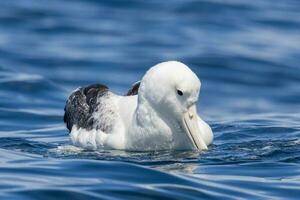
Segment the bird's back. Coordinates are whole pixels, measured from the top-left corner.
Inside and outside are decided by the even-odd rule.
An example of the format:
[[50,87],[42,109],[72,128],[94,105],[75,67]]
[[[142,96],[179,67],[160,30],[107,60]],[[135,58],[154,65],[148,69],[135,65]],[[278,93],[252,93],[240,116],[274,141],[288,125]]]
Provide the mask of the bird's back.
[[106,116],[100,116],[104,113],[109,113],[111,118],[113,118],[113,113],[112,108],[106,105],[108,102],[111,94],[106,86],[99,84],[96,84],[85,87],[82,87],[76,90],[71,94],[66,103],[65,108],[64,120],[70,133],[74,125],[78,128],[82,128],[88,130],[96,129],[97,130],[99,129],[104,132],[110,132],[112,127],[112,120],[108,120]]
[[130,100],[128,101],[123,101],[131,105],[133,101],[135,105],[137,100],[132,101],[138,92],[139,86],[139,82],[136,82],[128,91],[125,96],[120,96],[116,95],[109,91],[108,87],[104,85],[100,84],[95,84],[84,87],[80,87],[71,94],[66,103],[65,108],[64,121],[70,133],[74,125],[78,128],[89,130],[101,130],[102,132],[109,133],[112,131],[114,124],[118,117],[120,111],[118,106],[121,106],[121,111],[123,110],[122,107],[127,107],[130,105],[120,105],[115,102],[121,97],[125,97],[121,99]]

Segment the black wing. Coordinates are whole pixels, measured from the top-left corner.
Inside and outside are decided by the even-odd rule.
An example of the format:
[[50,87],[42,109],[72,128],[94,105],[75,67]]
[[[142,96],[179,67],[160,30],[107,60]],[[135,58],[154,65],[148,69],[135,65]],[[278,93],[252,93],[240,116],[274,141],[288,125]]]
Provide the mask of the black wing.
[[134,83],[130,89],[128,91],[126,95],[127,96],[137,95],[138,94],[138,90],[140,86],[140,81],[139,81],[135,83]]
[[[89,86],[80,88],[73,92],[70,96],[66,103],[65,108],[64,121],[66,125],[70,132],[75,124],[79,128],[84,128],[88,130],[94,129],[99,129],[104,132],[110,132],[113,126],[114,110],[110,107],[105,105],[109,104],[110,98],[108,94],[108,87],[104,85],[100,84],[94,84]],[[125,96],[137,95],[140,84],[140,81],[135,83]],[[93,118],[93,113],[99,112],[101,119],[97,119]],[[110,115],[106,115],[108,112]]]
[[99,98],[99,97],[103,96],[108,92],[108,88],[104,85],[99,84],[96,84],[80,88],[73,92],[70,96],[66,103],[65,108],[64,121],[66,124],[70,132],[74,124],[81,128],[91,129],[96,126],[95,125],[96,122],[92,115],[98,108],[99,102],[97,102]]

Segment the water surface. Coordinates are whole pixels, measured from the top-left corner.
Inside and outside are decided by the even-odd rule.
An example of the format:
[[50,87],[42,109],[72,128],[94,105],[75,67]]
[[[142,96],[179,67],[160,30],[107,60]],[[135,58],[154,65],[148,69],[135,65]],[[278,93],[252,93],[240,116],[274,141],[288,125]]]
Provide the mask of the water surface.
[[[295,199],[300,196],[300,95],[299,91],[300,75],[300,3],[295,0],[277,1],[205,0],[201,1],[185,0],[159,1],[115,0],[111,1],[83,0],[67,1],[53,0],[49,1],[39,0],[2,0],[0,6],[0,198],[7,199],[158,199],[208,199],[212,198],[233,199]],[[106,84],[115,92],[122,94],[136,81],[140,79],[147,69],[157,63],[165,60],[179,60],[190,66],[202,80],[202,87],[199,102],[199,114],[212,126],[215,136],[214,143],[207,152],[200,153],[191,151],[177,152],[148,152],[144,153],[117,151],[85,151],[70,146],[67,130],[62,120],[64,104],[70,92],[79,86],[98,82]]]

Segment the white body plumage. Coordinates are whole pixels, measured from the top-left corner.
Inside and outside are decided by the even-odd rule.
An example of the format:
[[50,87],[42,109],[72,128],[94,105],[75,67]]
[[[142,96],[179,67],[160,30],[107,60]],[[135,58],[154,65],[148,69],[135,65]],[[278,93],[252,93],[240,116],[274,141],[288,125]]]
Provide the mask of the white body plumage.
[[[93,149],[116,149],[142,151],[164,150],[169,149],[179,150],[194,149],[206,150],[208,145],[212,143],[213,135],[211,128],[198,116],[196,108],[201,84],[197,76],[185,65],[179,62],[173,61],[161,63],[149,69],[142,79],[138,91],[138,95],[128,96],[120,96],[110,92],[106,99],[102,96],[100,101],[114,111],[113,125],[111,133],[106,133],[101,130],[97,129],[88,130],[73,124],[70,135],[72,143],[77,146]],[[93,118],[101,120],[105,120],[109,123],[110,117],[104,118],[111,113],[100,113],[103,111],[99,110],[93,114]]]

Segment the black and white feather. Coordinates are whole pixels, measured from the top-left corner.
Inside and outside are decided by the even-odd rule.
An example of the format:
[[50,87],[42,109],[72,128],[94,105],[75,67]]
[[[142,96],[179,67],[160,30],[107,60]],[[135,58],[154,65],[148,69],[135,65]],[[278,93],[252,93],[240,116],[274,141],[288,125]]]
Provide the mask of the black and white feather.
[[[110,133],[115,122],[117,115],[115,112],[116,109],[111,101],[116,97],[112,92],[110,92],[107,86],[100,84],[94,84],[86,87],[79,88],[72,93],[68,99],[65,106],[64,122],[65,122],[67,127],[70,132],[74,126],[88,130],[93,130],[91,129],[100,130],[106,133]],[[137,95],[140,83],[141,82],[136,82],[127,92],[126,96]]]

